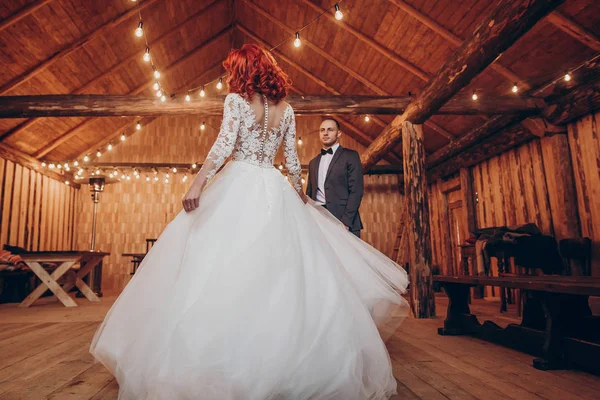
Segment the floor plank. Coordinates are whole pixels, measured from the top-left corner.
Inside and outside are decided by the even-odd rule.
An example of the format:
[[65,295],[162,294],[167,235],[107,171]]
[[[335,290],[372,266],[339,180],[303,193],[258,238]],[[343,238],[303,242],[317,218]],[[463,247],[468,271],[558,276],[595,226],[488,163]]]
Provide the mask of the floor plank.
[[[446,298],[437,298],[440,317],[426,320],[407,319],[387,344],[392,362],[394,375],[398,382],[398,394],[390,400],[445,399],[459,400],[542,399],[550,400],[577,399],[588,400],[600,398],[600,378],[578,371],[538,371],[531,366],[532,356],[477,339],[468,337],[443,337],[437,335],[437,327],[442,326],[447,302]],[[50,400],[115,400],[118,395],[118,383],[101,364],[95,363],[88,350],[90,342],[99,324],[114,301],[114,297],[104,297],[100,304],[93,304],[81,299],[76,299],[80,307],[68,309],[57,303],[43,300],[29,309],[20,309],[13,305],[0,305],[0,399],[21,400],[45,399]],[[503,314],[498,313],[499,302],[477,301],[471,306],[475,313],[482,316],[481,320],[491,319],[502,326],[519,321],[513,309]]]

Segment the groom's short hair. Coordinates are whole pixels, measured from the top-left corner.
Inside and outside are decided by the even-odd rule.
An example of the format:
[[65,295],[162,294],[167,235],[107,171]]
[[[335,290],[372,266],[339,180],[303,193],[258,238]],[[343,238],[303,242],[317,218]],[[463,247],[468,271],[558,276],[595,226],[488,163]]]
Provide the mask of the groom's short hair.
[[332,117],[325,117],[322,122],[329,120],[334,122],[335,123],[338,130],[341,130],[340,124],[338,120]]

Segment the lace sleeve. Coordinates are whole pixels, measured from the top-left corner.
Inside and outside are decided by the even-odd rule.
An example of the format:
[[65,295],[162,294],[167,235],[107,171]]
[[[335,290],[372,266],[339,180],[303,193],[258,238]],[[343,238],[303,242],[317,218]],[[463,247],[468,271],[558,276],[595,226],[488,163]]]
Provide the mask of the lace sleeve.
[[198,175],[202,177],[207,181],[211,179],[231,154],[234,148],[237,138],[239,130],[241,118],[241,114],[239,104],[236,100],[236,94],[228,94],[225,100],[223,118],[219,134],[199,172]]
[[302,193],[301,178],[301,165],[298,156],[296,144],[296,129],[295,116],[292,107],[289,105],[285,112],[287,114],[286,119],[287,130],[286,130],[284,138],[284,155],[290,181],[295,189],[298,193]]

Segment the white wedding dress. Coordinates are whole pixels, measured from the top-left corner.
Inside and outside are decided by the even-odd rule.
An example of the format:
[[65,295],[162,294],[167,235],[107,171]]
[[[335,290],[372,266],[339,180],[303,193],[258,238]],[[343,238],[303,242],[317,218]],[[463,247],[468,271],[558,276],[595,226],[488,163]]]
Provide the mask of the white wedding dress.
[[[407,313],[407,303],[401,296],[408,284],[405,271],[381,253],[356,237],[323,208],[312,203],[304,204],[296,191],[301,190],[301,169],[296,150],[295,116],[290,105],[276,127],[269,129],[257,120],[249,104],[239,94],[229,94],[225,101],[221,131],[200,172],[211,179],[201,195],[199,208],[189,213],[183,211],[167,226],[105,318],[91,344],[90,352],[115,375],[120,386],[119,399],[128,400],[373,400],[386,399],[395,393],[396,385],[387,351],[378,329],[394,329]],[[282,141],[291,184],[272,164]],[[214,175],[230,155],[232,159],[219,174]]]

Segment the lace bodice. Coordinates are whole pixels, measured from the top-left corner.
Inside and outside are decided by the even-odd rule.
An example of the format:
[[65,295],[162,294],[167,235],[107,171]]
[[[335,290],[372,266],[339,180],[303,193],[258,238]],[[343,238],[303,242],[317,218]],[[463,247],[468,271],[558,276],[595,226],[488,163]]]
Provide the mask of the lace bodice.
[[245,99],[238,94],[231,93],[225,98],[223,120],[219,134],[206,159],[199,173],[208,179],[212,178],[231,154],[233,160],[245,162],[261,166],[272,167],[275,156],[282,142],[284,143],[284,154],[290,180],[296,191],[301,192],[301,167],[298,157],[296,146],[296,129],[294,111],[289,104],[285,110],[278,125],[266,131],[261,121],[257,121],[254,112]]

